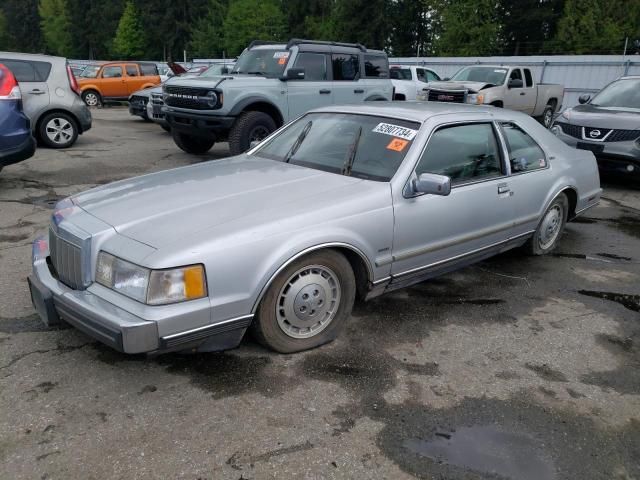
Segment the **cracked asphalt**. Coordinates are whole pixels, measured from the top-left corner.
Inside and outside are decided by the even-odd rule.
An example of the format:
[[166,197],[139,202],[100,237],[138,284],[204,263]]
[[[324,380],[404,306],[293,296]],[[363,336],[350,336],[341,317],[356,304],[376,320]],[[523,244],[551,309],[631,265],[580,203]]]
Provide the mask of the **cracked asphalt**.
[[[122,107],[94,110],[94,126],[70,151],[39,150],[34,158],[0,172],[0,479],[136,478],[233,479],[291,478],[460,479],[640,479],[640,190],[628,184],[607,183],[602,204],[568,226],[555,255],[533,258],[515,250],[454,273],[357,305],[342,337],[330,345],[297,355],[275,355],[246,338],[237,350],[219,354],[165,355],[153,359],[116,353],[73,329],[47,329],[40,323],[30,303],[26,279],[30,269],[30,242],[45,230],[54,201],[97,184],[204,160],[181,153],[162,129],[129,116]],[[213,161],[228,154],[227,144],[216,145],[208,158]]]

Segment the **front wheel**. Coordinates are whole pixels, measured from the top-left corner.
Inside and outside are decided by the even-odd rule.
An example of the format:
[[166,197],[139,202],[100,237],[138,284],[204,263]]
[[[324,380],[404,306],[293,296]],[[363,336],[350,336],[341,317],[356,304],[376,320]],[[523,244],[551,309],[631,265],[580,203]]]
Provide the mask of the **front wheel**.
[[251,328],[256,339],[264,345],[280,353],[290,353],[310,349],[334,340],[350,315],[354,303],[356,290],[354,273],[347,259],[337,251],[327,250],[308,255],[294,262],[283,270],[270,285],[261,302],[255,319]]
[[215,140],[203,137],[189,135],[177,132],[173,132],[173,137],[174,141],[179,148],[188,153],[198,155],[202,155],[207,153],[211,149],[215,142]]
[[246,151],[250,148],[252,142],[264,140],[268,136],[277,128],[276,124],[272,117],[265,113],[257,111],[249,111],[241,114],[236,120],[229,133],[229,147],[232,155],[238,155]]
[[540,123],[546,128],[549,129],[551,126],[553,122],[554,107],[551,105],[547,105],[544,110],[543,113],[539,119]]
[[561,192],[553,201],[544,214],[532,238],[527,242],[526,247],[529,254],[536,255],[543,255],[549,253],[555,249],[564,229],[568,215],[569,203],[566,195]]

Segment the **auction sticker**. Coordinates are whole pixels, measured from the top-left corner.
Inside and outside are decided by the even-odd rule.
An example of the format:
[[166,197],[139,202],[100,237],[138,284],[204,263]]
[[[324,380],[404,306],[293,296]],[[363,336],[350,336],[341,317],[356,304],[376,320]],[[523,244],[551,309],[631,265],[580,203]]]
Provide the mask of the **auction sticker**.
[[401,138],[409,141],[413,139],[417,134],[417,130],[412,129],[396,125],[384,123],[380,123],[371,131]]
[[273,58],[288,58],[289,54],[289,52],[287,51],[278,51],[274,53]]
[[398,138],[395,138],[391,140],[391,142],[387,145],[386,149],[391,150],[399,152],[403,151],[409,142],[410,141]]

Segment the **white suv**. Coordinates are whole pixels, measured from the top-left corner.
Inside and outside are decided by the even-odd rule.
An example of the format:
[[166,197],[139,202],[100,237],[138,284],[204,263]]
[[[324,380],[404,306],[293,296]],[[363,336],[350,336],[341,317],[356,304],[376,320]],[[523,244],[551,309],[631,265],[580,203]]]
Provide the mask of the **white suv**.
[[390,75],[394,88],[394,100],[416,100],[419,93],[426,87],[428,82],[439,81],[440,77],[432,70],[424,67],[404,65],[390,65]]

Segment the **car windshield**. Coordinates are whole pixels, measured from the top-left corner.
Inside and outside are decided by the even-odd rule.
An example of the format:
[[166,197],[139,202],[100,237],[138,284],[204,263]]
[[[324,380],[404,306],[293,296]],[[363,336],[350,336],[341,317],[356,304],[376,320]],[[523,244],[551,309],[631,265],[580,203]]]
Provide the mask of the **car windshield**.
[[603,107],[618,107],[625,108],[640,109],[640,79],[624,79],[613,82],[596,95],[591,102],[591,105]]
[[507,72],[506,68],[478,66],[474,66],[472,67],[466,67],[457,72],[451,79],[454,81],[467,81],[487,83],[495,85],[502,85],[505,80]]
[[256,48],[249,50],[245,50],[238,59],[231,73],[234,74],[249,74],[262,75],[271,78],[277,78],[281,76],[283,72],[289,56],[289,52],[283,48]]
[[406,68],[397,68],[391,67],[390,72],[390,77],[391,79],[402,80],[412,80],[412,74],[410,69]]
[[290,125],[278,135],[261,146],[253,155],[324,171],[375,181],[390,181],[407,153],[420,126],[419,123],[393,118],[366,115],[337,113],[309,113]]
[[100,67],[99,65],[87,65],[81,74],[81,77],[88,78],[96,78]]
[[229,66],[225,65],[217,64],[219,65],[213,65],[208,68],[202,72],[199,76],[204,77],[210,77],[219,76],[223,74],[222,71],[226,68],[227,70],[231,70]]

